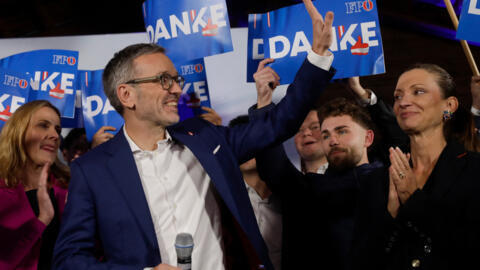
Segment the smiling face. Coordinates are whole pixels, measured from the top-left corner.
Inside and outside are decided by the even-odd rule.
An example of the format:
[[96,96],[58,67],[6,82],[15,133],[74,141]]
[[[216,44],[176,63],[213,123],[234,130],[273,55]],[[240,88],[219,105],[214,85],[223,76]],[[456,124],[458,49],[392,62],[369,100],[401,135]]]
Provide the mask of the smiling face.
[[55,160],[60,141],[59,136],[61,130],[60,123],[60,119],[57,113],[51,108],[47,107],[43,107],[34,112],[32,115],[26,131],[24,142],[28,158],[27,162],[31,163],[36,166],[40,166],[48,162],[53,163]]
[[[135,106],[134,118],[138,121],[146,122],[150,125],[166,127],[179,122],[178,107],[178,101],[182,90],[178,84],[174,82],[169,90],[165,90],[160,82],[148,82],[128,86],[133,88],[131,103]],[[144,78],[158,75],[166,73],[172,76],[178,75],[176,70],[173,64],[168,57],[161,53],[155,53],[139,56],[134,61],[134,74],[135,78]]]
[[449,106],[449,100],[443,97],[440,87],[437,82],[435,75],[423,69],[413,69],[402,74],[398,80],[396,88],[394,92],[394,111],[398,122],[401,128],[408,134],[416,134],[431,129],[443,128],[443,113],[445,110],[454,111]]
[[317,111],[313,109],[307,116],[294,138],[295,145],[298,152],[302,159],[306,161],[309,161],[321,159],[324,155],[324,154],[320,140],[321,140],[320,127]]
[[328,117],[322,122],[321,131],[323,149],[326,153],[329,164],[329,168],[333,169],[337,171],[341,171],[355,167],[364,163],[368,163],[367,152],[367,148],[373,143],[373,131],[364,128],[353,120],[350,115],[343,115],[337,116]]

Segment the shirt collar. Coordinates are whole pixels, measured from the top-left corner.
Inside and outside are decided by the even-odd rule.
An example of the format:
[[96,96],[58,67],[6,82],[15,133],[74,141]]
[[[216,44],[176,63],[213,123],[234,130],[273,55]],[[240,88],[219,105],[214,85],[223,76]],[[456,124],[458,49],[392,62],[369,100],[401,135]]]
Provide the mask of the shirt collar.
[[131,138],[128,134],[124,124],[123,129],[123,131],[129,145],[134,155],[138,153],[147,152],[163,151],[165,148],[173,142],[172,138],[167,130],[165,128],[165,139],[157,141],[157,147],[155,150],[151,151],[141,149]]
[[327,162],[323,164],[318,168],[317,173],[320,174],[325,174],[325,173],[328,168],[328,162]]

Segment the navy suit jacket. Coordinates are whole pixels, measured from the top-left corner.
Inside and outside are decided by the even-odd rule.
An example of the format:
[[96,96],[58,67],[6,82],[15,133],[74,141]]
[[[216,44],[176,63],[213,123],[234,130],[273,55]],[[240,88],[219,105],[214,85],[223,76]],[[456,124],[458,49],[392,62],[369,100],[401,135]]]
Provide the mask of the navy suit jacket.
[[[155,266],[162,262],[151,216],[133,156],[123,132],[119,132],[114,138],[90,151],[72,163],[71,167],[72,177],[69,189],[69,194],[62,225],[55,249],[54,264],[57,269],[138,269]],[[247,124],[231,128],[216,126],[198,118],[193,118],[167,128],[173,139],[189,148],[197,158],[210,177],[217,193],[253,248],[256,254],[266,269],[273,269],[268,256],[267,248],[260,234],[238,164],[250,159],[263,148],[284,141],[295,133],[322,90],[332,77],[334,73],[322,70],[305,61],[297,74],[295,81],[289,87],[286,96],[275,109]],[[104,259],[101,263],[93,256],[98,238],[104,250]]]

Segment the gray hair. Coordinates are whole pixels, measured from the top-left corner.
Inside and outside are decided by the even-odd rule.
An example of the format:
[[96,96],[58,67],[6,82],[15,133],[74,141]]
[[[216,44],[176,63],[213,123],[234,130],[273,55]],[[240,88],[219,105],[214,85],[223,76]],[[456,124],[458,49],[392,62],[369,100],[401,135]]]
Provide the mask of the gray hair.
[[104,70],[102,78],[104,91],[112,106],[122,116],[124,109],[116,93],[117,86],[133,78],[134,70],[133,60],[140,56],[157,53],[165,53],[165,49],[159,45],[147,43],[141,43],[128,46],[120,51],[114,54],[113,58],[109,61]]

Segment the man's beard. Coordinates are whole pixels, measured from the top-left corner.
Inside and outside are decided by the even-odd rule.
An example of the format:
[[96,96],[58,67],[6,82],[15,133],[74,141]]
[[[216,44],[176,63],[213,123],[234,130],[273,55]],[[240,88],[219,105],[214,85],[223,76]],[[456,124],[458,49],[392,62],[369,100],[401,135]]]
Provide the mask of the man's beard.
[[[329,152],[327,156],[327,158],[329,166],[328,168],[334,171],[339,172],[343,172],[356,167],[362,156],[355,153],[354,153],[353,149],[349,149],[340,147],[333,147]],[[335,151],[341,151],[345,153],[345,155],[339,156],[333,156],[333,158],[331,153]]]

